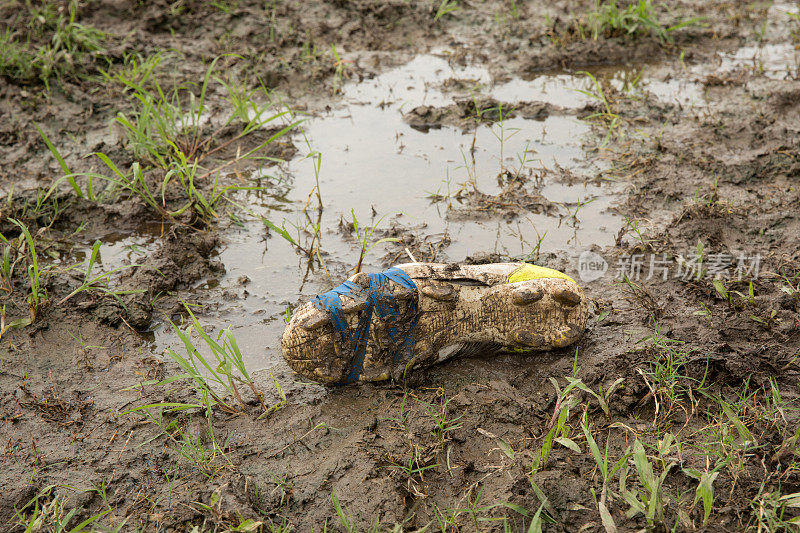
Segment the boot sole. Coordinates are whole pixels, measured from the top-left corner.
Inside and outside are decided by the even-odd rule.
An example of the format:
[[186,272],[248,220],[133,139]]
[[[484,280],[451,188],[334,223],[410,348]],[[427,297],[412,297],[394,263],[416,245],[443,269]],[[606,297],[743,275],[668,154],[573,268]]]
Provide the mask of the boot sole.
[[[455,356],[497,352],[503,349],[518,351],[541,351],[566,347],[579,339],[584,330],[588,314],[587,300],[580,286],[567,276],[557,271],[536,267],[543,277],[512,282],[523,264],[503,263],[487,265],[457,265],[410,263],[398,266],[417,284],[416,292],[390,281],[389,289],[400,305],[399,318],[389,325],[373,314],[363,360],[358,364],[357,381],[378,381],[401,378],[409,371],[427,367]],[[281,341],[284,358],[299,375],[324,383],[345,383],[353,380],[353,353],[339,342],[328,312],[317,308],[310,302],[296,310],[285,330]],[[351,330],[356,328],[366,305],[365,299],[343,295],[341,299],[345,319]],[[413,350],[398,357],[398,342],[390,340],[389,326],[400,331],[401,336],[413,335]],[[408,312],[415,298],[418,308],[416,324],[412,332],[402,329],[413,320]],[[359,274],[349,279],[361,287],[366,285],[366,274]]]

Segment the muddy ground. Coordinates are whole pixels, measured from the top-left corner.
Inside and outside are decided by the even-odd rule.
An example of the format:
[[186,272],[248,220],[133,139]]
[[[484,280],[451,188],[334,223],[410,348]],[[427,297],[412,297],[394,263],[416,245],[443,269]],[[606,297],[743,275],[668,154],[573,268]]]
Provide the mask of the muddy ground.
[[[105,31],[101,51],[78,47],[59,58],[54,73],[6,69],[0,79],[0,173],[2,234],[15,268],[3,287],[4,322],[0,350],[0,523],[3,530],[55,530],[59,521],[73,527],[96,516],[86,529],[134,531],[314,530],[538,531],[575,531],[652,530],[767,531],[791,529],[800,490],[800,404],[800,83],[796,49],[800,33],[795,4],[680,1],[652,8],[662,28],[696,16],[703,19],[660,38],[655,32],[602,31],[595,39],[580,30],[594,2],[470,1],[434,20],[440,2],[424,1],[126,2],[75,2],[75,23]],[[187,323],[186,301],[204,325],[218,329],[232,322],[255,285],[310,284],[269,305],[292,305],[346,277],[354,257],[325,250],[311,262],[298,250],[283,269],[239,275],[243,267],[225,256],[246,214],[225,202],[209,217],[197,205],[170,217],[184,201],[173,181],[158,209],[125,192],[98,201],[77,197],[64,174],[33,125],[40,125],[75,174],[104,168],[91,152],[104,152],[126,169],[138,161],[156,190],[165,171],[131,150],[112,118],[136,105],[113,75],[131,66],[131,59],[169,53],[157,76],[200,85],[210,61],[221,55],[216,72],[265,87],[294,111],[317,117],[341,103],[340,90],[433,51],[453,66],[482,65],[496,83],[588,71],[595,73],[606,102],[591,97],[571,106],[526,97],[509,102],[488,93],[472,98],[470,80],[451,78],[440,88],[456,99],[402,109],[404,123],[421,131],[469,131],[499,121],[498,103],[525,121],[560,116],[588,126],[581,153],[598,164],[588,174],[555,167],[482,176],[499,184],[491,192],[467,185],[431,197],[451,221],[518,221],[530,214],[555,217],[553,224],[580,226],[580,206],[559,206],[542,195],[541,182],[594,184],[611,200],[607,241],[526,245],[523,256],[579,277],[577,252],[591,250],[609,263],[606,276],[584,283],[594,305],[587,332],[577,346],[546,354],[481,356],[449,361],[414,376],[408,383],[329,388],[301,381],[278,362],[279,314],[247,308],[258,329],[245,344],[251,358],[269,360],[252,374],[266,404],[281,407],[267,414],[249,390],[237,412],[150,408],[151,419],[135,408],[165,402],[198,403],[201,393],[186,379],[168,380],[182,371],[162,349],[181,345],[167,322]],[[460,238],[397,216],[378,233],[404,240],[372,251],[371,267],[404,260],[404,246],[424,260],[489,261],[521,256],[488,246],[453,252]],[[53,24],[67,24],[70,2],[5,2],[0,9],[1,31],[37,48],[52,42]],[[84,263],[95,240],[138,244],[140,252],[106,260],[106,268],[139,264],[111,275],[113,288],[136,292],[115,298],[97,289],[70,294],[84,282]],[[277,131],[267,128],[239,141],[240,125],[218,130],[203,148],[222,166]],[[30,321],[30,250],[13,218],[28,227],[37,250],[47,298]],[[288,161],[306,146],[296,130],[269,145],[263,154]],[[684,83],[667,99],[646,90],[647,81]],[[231,164],[222,180],[247,180],[255,162]],[[346,218],[321,230],[329,241],[354,230]],[[663,278],[652,256],[696,275]],[[608,458],[607,480],[592,453],[584,426]],[[633,258],[644,266],[623,282],[614,270]],[[322,187],[322,204],[329,215],[346,217],[352,205],[329,205]],[[280,204],[284,183],[260,180]],[[739,50],[783,51],[754,61]],[[261,224],[257,237],[269,243],[281,238]],[[208,96],[212,109],[225,95],[217,84]],[[570,377],[595,393],[576,387],[563,394]],[[208,195],[214,186],[208,177],[196,186]],[[267,370],[287,394],[283,405]]]

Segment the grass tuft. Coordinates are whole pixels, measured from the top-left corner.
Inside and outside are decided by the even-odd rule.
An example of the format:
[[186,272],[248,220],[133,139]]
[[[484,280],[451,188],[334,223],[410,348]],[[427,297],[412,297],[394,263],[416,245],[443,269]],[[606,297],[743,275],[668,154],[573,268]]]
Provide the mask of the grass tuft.
[[[127,147],[134,161],[128,170],[122,168],[105,153],[93,153],[105,166],[105,172],[72,173],[57,150],[41,130],[40,134],[60,165],[77,196],[100,201],[120,193],[138,198],[164,218],[174,218],[191,213],[194,220],[207,224],[218,218],[218,210],[224,204],[231,203],[230,196],[235,191],[261,189],[238,183],[224,184],[223,170],[246,161],[259,164],[283,162],[277,158],[264,154],[266,149],[294,129],[302,121],[293,119],[290,111],[270,112],[270,106],[258,102],[255,97],[260,94],[269,97],[268,91],[262,87],[251,90],[235,81],[216,80],[214,73],[218,58],[209,65],[201,85],[175,85],[171,89],[160,85],[153,72],[163,57],[158,55],[142,62],[131,59],[131,71],[104,72],[107,78],[120,82],[131,99],[132,111],[117,114],[114,122],[121,127],[127,139]],[[219,127],[211,127],[206,101],[209,85],[213,80],[226,87],[231,110],[229,118]],[[270,128],[264,141],[251,141],[248,137],[257,131]],[[107,185],[102,195],[96,195],[92,185],[99,180]],[[232,128],[241,128],[224,141],[218,140]],[[236,155],[223,157],[223,150],[236,147]],[[87,184],[82,190],[75,177],[85,178]]]
[[564,45],[574,40],[613,38],[633,39],[650,36],[655,37],[663,44],[672,42],[674,32],[700,23],[706,17],[695,17],[677,20],[671,24],[664,24],[658,18],[651,0],[635,0],[631,2],[619,2],[615,0],[595,0],[593,9],[582,16],[574,17],[566,27],[557,27],[555,23],[548,19],[547,24],[550,28],[548,34],[554,44]]
[[74,490],[78,490],[68,485],[49,485],[40,491],[27,503],[19,509],[14,508],[15,520],[15,525],[21,528],[26,532],[43,531],[66,532],[73,532],[92,531],[96,530],[92,525],[111,511],[110,509],[91,516],[82,521],[78,522],[77,514],[82,508],[73,508],[69,509],[64,505],[64,496],[53,496],[53,490],[59,487]]
[[441,0],[439,5],[434,16],[434,22],[436,22],[444,16],[455,12],[459,10],[458,1],[456,0]]
[[[287,397],[277,380],[270,374],[280,401],[272,405],[267,405],[263,394],[255,384],[244,362],[243,356],[234,335],[228,328],[224,329],[214,338],[207,334],[187,305],[186,309],[191,320],[184,329],[172,323],[174,331],[185,347],[185,356],[170,348],[166,352],[178,365],[184,373],[163,380],[146,381],[137,387],[149,385],[165,386],[177,381],[190,380],[201,394],[202,403],[196,404],[183,403],[150,405],[137,408],[129,412],[151,407],[167,407],[173,410],[180,410],[200,408],[210,411],[212,407],[216,407],[229,414],[245,414],[251,411],[250,405],[242,396],[240,388],[245,387],[250,390],[259,407],[259,419],[270,415],[288,404]],[[202,345],[196,344],[193,338],[194,333],[202,340]]]
[[15,219],[9,219],[10,222],[19,227],[27,245],[28,269],[27,271],[30,289],[30,293],[27,299],[30,311],[30,322],[33,322],[39,314],[43,306],[47,303],[48,299],[47,291],[43,284],[43,276],[50,268],[40,265],[33,237],[27,227],[21,222]]
[[97,29],[77,22],[78,0],[71,0],[65,13],[58,10],[55,3],[47,2],[37,5],[26,1],[27,10],[22,12],[0,35],[0,74],[17,83],[41,82],[49,90],[51,80],[57,80],[60,84],[67,80],[78,81],[97,68],[98,59],[107,60],[104,43],[109,35]]

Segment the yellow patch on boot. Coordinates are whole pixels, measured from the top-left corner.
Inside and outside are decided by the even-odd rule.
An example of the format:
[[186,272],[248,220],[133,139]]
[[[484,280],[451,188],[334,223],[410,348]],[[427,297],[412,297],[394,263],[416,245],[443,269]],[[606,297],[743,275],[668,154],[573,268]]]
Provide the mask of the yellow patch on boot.
[[517,269],[508,276],[508,283],[512,283],[536,279],[555,278],[565,279],[575,283],[573,279],[565,274],[557,270],[530,264],[524,264]]

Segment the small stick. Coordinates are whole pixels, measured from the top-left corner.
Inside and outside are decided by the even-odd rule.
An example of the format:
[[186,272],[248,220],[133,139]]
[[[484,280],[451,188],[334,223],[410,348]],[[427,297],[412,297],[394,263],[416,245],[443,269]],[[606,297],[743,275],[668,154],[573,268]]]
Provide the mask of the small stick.
[[127,447],[129,441],[132,436],[133,432],[133,430],[131,430],[129,434],[128,438],[125,443],[123,447],[120,451],[118,457],[118,462],[121,457],[122,453],[124,452]]

